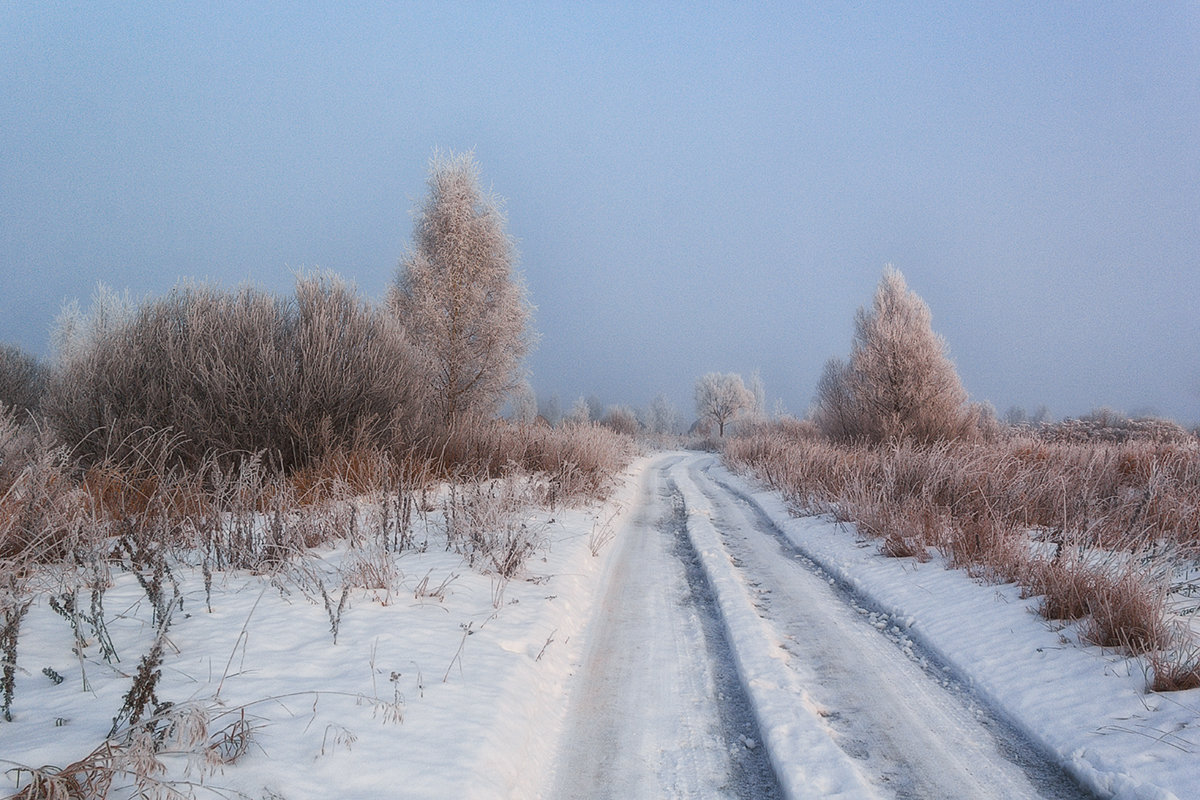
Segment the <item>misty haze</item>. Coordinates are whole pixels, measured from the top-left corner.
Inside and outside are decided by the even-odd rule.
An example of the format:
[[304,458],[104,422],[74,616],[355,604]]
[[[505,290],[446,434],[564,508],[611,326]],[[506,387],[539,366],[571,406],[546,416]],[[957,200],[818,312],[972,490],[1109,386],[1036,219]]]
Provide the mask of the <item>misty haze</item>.
[[353,7],[6,6],[0,17],[0,795],[14,799],[151,797],[328,798],[1182,798],[1200,796],[1200,314],[1200,12],[1195,5],[1146,3],[1001,9],[770,4],[585,5],[421,3]]

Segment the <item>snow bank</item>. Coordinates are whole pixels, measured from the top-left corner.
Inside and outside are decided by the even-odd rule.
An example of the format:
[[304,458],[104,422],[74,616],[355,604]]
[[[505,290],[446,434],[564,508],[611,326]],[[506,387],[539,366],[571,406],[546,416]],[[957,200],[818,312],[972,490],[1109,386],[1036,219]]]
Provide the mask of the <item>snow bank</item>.
[[[254,729],[252,748],[234,763],[210,772],[185,756],[164,755],[168,780],[188,780],[195,795],[271,799],[412,797],[505,798],[538,795],[552,764],[567,693],[567,679],[580,656],[582,636],[612,547],[595,550],[593,532],[614,524],[631,500],[646,460],[631,466],[624,484],[607,503],[576,510],[530,511],[525,522],[539,530],[546,545],[527,563],[523,577],[508,582],[471,570],[459,555],[446,551],[439,512],[432,512],[415,540],[428,539],[428,549],[389,556],[400,574],[389,589],[350,589],[336,640],[315,580],[322,579],[337,603],[338,569],[352,554],[345,545],[312,551],[304,563],[275,576],[235,572],[215,573],[209,612],[199,569],[178,568],[184,604],[172,625],[158,698],[207,714],[213,732],[244,714]],[[94,643],[85,648],[86,691],[69,624],[51,610],[44,593],[30,610],[21,629],[13,723],[0,723],[0,772],[13,766],[67,765],[104,741],[140,658],[154,638],[146,596],[131,574],[116,572],[103,602],[120,662],[106,663]],[[0,797],[16,790],[16,773],[0,774]],[[44,667],[62,678],[58,684],[42,673]]]
[[1121,800],[1173,800],[1200,797],[1200,772],[1196,760],[1200,745],[1200,690],[1162,695],[1146,693],[1145,669],[1141,661],[1080,643],[1075,627],[1048,623],[1036,614],[1037,599],[1022,599],[1016,586],[983,584],[960,570],[948,570],[941,558],[924,563],[881,556],[876,544],[859,539],[852,525],[840,525],[825,517],[792,517],[778,494],[752,488],[743,480],[715,463],[709,473],[745,493],[803,554],[852,591],[901,637],[913,638],[982,699],[1096,794]]
[[879,796],[860,773],[849,756],[837,746],[791,670],[785,666],[786,655],[773,634],[752,605],[711,520],[713,510],[709,502],[682,469],[671,472],[687,508],[687,530],[715,595],[738,667],[781,787],[789,798],[870,798]]

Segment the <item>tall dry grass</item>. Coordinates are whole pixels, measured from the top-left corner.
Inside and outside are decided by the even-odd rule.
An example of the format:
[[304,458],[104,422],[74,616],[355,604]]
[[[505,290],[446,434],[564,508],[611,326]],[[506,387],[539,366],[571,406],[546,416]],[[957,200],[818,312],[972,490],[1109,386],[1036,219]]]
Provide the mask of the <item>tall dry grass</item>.
[[1165,607],[1170,564],[1200,560],[1200,442],[1188,435],[1136,436],[1081,436],[1088,423],[1071,422],[1067,431],[1049,426],[1039,434],[1022,430],[990,441],[917,443],[907,440],[881,445],[835,445],[806,427],[762,428],[725,444],[725,458],[734,468],[751,473],[782,493],[795,508],[806,513],[831,513],[841,520],[854,521],[862,533],[879,539],[886,554],[922,558],[939,551],[953,565],[990,580],[1021,583],[1027,594],[1041,597],[1041,611],[1048,619],[1082,619],[1085,636],[1096,644],[1152,654],[1179,643],[1167,623]]

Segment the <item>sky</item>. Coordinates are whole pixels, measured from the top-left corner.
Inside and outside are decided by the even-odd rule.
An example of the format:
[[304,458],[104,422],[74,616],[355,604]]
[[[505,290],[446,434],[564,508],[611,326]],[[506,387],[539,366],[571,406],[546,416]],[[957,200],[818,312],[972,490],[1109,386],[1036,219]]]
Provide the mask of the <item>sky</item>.
[[1194,2],[1024,3],[253,3],[6,3],[0,4],[0,341],[49,357],[52,322],[65,300],[90,297],[98,281],[138,297],[162,295],[183,278],[289,292],[295,270],[318,267],[339,272],[368,297],[382,298],[411,242],[412,210],[424,197],[427,165],[434,150],[474,150],[487,188],[503,197],[541,339],[527,364],[538,395],[645,406],[661,391],[688,417],[694,381],[706,371],[761,373],[770,405],[804,414],[826,359],[849,353],[854,318],[890,262],[925,301],[973,400],[1073,417],[1100,406],[1200,423],[1200,4]]

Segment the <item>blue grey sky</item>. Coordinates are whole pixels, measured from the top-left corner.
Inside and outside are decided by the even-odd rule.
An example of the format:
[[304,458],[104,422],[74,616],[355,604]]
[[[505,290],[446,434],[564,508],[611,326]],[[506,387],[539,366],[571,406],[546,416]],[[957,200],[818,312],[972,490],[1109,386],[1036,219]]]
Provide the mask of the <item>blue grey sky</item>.
[[693,380],[705,371],[761,371],[770,400],[803,414],[826,358],[848,353],[855,309],[869,301],[884,264],[893,263],[927,302],[973,399],[1073,416],[1102,405],[1200,423],[1200,4],[1195,2],[1017,3],[374,3],[3,3],[0,7],[0,339],[45,355],[52,321],[65,298],[87,298],[98,280],[136,295],[162,294],[183,277],[288,291],[295,268],[334,269],[380,299],[411,239],[411,209],[423,196],[426,165],[433,149],[474,150],[487,184],[505,199],[542,339],[528,363],[538,394],[645,406],[660,391],[689,413]]

